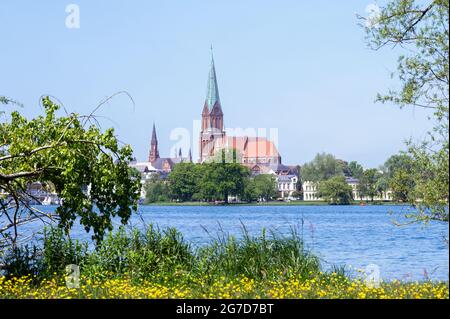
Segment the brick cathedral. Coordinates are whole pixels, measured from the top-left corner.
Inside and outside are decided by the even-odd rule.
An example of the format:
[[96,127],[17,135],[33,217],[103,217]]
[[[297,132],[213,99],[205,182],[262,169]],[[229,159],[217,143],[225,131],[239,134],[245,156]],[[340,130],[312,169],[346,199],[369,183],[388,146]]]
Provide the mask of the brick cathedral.
[[224,127],[224,115],[221,104],[218,86],[214,57],[211,55],[211,64],[208,78],[207,89],[207,94],[202,113],[202,122],[199,143],[199,161],[202,162],[215,155],[220,149],[235,149],[242,164],[250,167],[253,171],[261,169],[265,166],[281,165],[281,157],[276,147],[273,142],[264,137],[234,136],[227,136]]
[[[217,77],[214,58],[211,54],[211,62],[207,85],[207,91],[202,113],[201,130],[199,138],[199,147],[198,162],[202,163],[214,156],[219,151],[223,149],[235,150],[241,163],[250,168],[253,173],[257,174],[262,173],[275,172],[278,174],[290,171],[290,167],[281,164],[281,157],[274,143],[265,137],[251,136],[227,136],[224,127],[224,115],[220,99]],[[190,151],[188,158],[182,158],[181,149],[175,158],[160,158],[159,153],[155,126],[153,126],[152,138],[151,143],[148,161],[155,167],[164,166],[170,170],[173,165],[181,161],[192,161],[192,155]]]

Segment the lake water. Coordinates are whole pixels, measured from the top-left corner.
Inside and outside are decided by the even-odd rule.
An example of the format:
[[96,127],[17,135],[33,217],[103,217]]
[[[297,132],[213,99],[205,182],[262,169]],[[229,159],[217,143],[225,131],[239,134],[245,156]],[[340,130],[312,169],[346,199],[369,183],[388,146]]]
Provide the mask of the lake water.
[[[448,223],[431,223],[427,226],[415,224],[401,227],[394,225],[393,221],[404,221],[403,216],[412,210],[406,206],[141,206],[137,215],[133,215],[129,223],[143,228],[142,218],[145,222],[157,225],[161,228],[174,227],[184,234],[184,238],[196,245],[203,245],[219,234],[223,233],[241,236],[243,224],[251,235],[260,235],[263,229],[273,230],[281,234],[289,234],[293,226],[302,237],[308,248],[321,258],[324,270],[334,265],[345,265],[350,270],[363,269],[370,264],[378,265],[383,279],[388,280],[397,279],[409,281],[422,280],[427,276],[434,280],[449,280],[449,253],[447,241],[449,234]],[[80,227],[74,227],[73,236],[82,239],[90,238]],[[47,211],[52,207],[45,207]]]

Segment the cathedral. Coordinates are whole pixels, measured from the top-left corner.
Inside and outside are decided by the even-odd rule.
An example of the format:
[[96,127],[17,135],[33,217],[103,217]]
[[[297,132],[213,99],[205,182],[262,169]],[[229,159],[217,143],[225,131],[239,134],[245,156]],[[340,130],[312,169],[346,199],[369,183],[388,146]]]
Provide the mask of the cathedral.
[[[287,175],[292,174],[293,167],[282,165],[281,157],[274,143],[265,137],[251,136],[228,136],[224,128],[224,115],[221,104],[214,59],[213,55],[211,55],[211,62],[207,85],[206,98],[203,107],[201,118],[201,129],[199,139],[199,152],[197,162],[202,163],[212,158],[221,150],[235,150],[240,163],[248,167],[254,175],[261,174],[268,174]],[[153,125],[152,135],[148,160],[152,167],[159,171],[169,172],[176,163],[183,162],[193,162],[191,151],[189,151],[188,157],[183,157],[180,150],[178,154],[173,158],[161,158],[159,154],[158,143],[155,125]]]
[[227,136],[224,127],[224,115],[220,99],[215,66],[214,57],[211,55],[211,64],[208,78],[206,98],[203,108],[202,113],[201,129],[199,141],[199,161],[203,162],[214,156],[219,151],[223,149],[235,150],[240,161],[243,165],[247,166],[255,173],[264,173],[268,168],[281,165],[281,157],[274,143],[266,138],[255,136],[251,137],[247,136]]

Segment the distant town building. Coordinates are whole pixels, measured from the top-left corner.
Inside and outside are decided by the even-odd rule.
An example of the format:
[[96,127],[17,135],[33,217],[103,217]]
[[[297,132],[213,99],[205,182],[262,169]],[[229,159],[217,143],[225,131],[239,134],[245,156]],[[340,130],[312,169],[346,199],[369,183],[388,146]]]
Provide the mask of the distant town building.
[[221,150],[226,149],[235,150],[239,159],[243,165],[247,166],[252,170],[256,166],[276,164],[281,164],[281,157],[274,143],[265,137],[233,136],[227,136],[224,127],[224,115],[220,99],[215,66],[214,57],[211,55],[211,63],[207,85],[207,94],[202,113],[202,122],[199,143],[199,161],[202,163],[213,157]]
[[158,172],[164,179],[170,173],[176,163],[177,164],[183,162],[192,162],[191,150],[190,149],[188,157],[183,157],[181,148],[175,153],[175,157],[171,158],[162,158],[159,153],[158,142],[155,124],[153,124],[152,135],[148,160],[148,162],[154,171],[153,173]]
[[296,199],[293,195],[297,190],[298,176],[296,175],[278,175],[277,180],[278,190],[280,194],[282,199]]
[[302,184],[303,195],[303,199],[306,201],[317,201],[322,200],[317,196],[318,190],[318,186],[316,182],[308,181],[304,181]]
[[[305,181],[302,183],[303,197],[305,201],[320,201],[323,199],[318,196],[318,182]],[[346,177],[346,183],[351,186],[352,190],[352,196],[354,200],[368,201],[372,199],[366,196],[361,197],[358,188],[359,184],[359,180],[355,178],[351,177]],[[379,195],[374,197],[374,200],[379,201],[393,201],[392,191],[389,190]]]
[[[207,85],[206,97],[202,112],[201,132],[199,138],[199,155],[198,162],[202,163],[214,157],[220,150],[234,150],[240,163],[250,169],[252,175],[267,174],[276,176],[278,189],[282,198],[290,198],[298,188],[299,174],[297,167],[284,165],[281,156],[273,142],[264,137],[252,136],[227,136],[224,127],[224,115],[221,104],[213,55],[211,55],[211,62]],[[156,127],[153,123],[148,161],[141,163],[134,162],[129,165],[135,168],[141,173],[143,185],[153,174],[159,174],[160,178],[165,179],[176,164],[183,162],[193,162],[191,149],[187,157],[183,157],[181,149],[177,150],[174,157],[160,157]]]

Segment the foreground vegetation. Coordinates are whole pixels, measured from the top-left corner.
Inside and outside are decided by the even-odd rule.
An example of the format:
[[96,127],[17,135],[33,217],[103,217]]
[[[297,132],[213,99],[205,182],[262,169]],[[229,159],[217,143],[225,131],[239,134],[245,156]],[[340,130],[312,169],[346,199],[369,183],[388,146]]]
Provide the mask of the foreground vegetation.
[[174,274],[170,276],[157,276],[150,280],[135,282],[129,278],[114,278],[102,280],[93,280],[82,278],[80,288],[68,289],[63,281],[53,280],[46,280],[37,286],[32,284],[33,280],[28,277],[10,279],[0,278],[0,297],[5,298],[86,299],[142,299],[194,298],[199,299],[219,298],[224,299],[232,298],[237,299],[244,298],[257,299],[261,298],[278,299],[298,299],[302,298],[311,299],[327,298],[374,299],[449,299],[449,293],[448,284],[427,282],[421,283],[403,283],[399,282],[383,283],[377,288],[370,288],[361,280],[352,280],[334,273],[330,273],[311,278],[291,276],[284,279],[270,280],[265,281],[252,279],[242,276],[235,279],[203,277],[193,277],[188,274]]
[[[195,248],[185,241],[175,229],[160,230],[150,226],[143,232],[121,228],[115,233],[111,233],[92,251],[86,245],[69,239],[58,229],[46,231],[42,239],[41,246],[25,247],[5,253],[1,259],[5,266],[3,275],[0,279],[0,298],[209,298],[409,298],[449,298],[448,283],[427,281],[419,283],[388,282],[376,287],[367,286],[363,277],[351,279],[341,267],[329,272],[322,272],[318,258],[306,250],[301,239],[294,230],[286,237],[264,232],[259,237],[250,237],[244,228],[242,239],[222,235],[206,246]],[[67,264],[77,264],[82,269],[78,288],[67,288],[65,269]]]

